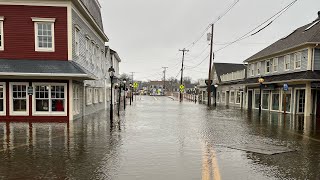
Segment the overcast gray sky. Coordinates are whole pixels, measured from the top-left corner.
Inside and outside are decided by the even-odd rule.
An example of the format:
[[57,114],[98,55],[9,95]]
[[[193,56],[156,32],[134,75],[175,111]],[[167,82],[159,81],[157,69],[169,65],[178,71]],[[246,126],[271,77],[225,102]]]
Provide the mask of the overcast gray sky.
[[[102,12],[105,31],[110,40],[108,44],[111,48],[117,51],[122,60],[120,67],[120,73],[136,72],[135,79],[144,80],[161,80],[162,76],[162,67],[165,66],[169,67],[167,77],[176,77],[181,67],[181,63],[182,53],[178,51],[198,39],[207,26],[212,22],[232,4],[235,0],[100,0],[102,7]],[[243,41],[237,43],[217,53],[214,62],[242,63],[245,59],[279,39],[290,33],[297,28],[315,20],[318,11],[320,11],[320,0],[299,0],[293,6],[271,25],[258,34]],[[240,0],[238,4],[224,17],[215,25],[214,40],[214,50],[224,47],[220,44],[230,42],[246,33],[294,0]],[[188,70],[188,66],[194,66],[198,64],[209,54],[208,43],[205,35],[196,45],[192,47],[187,55],[185,60],[186,68],[184,76],[189,76],[194,80],[207,78],[208,70],[209,58],[196,68]],[[200,53],[206,49],[205,53]]]

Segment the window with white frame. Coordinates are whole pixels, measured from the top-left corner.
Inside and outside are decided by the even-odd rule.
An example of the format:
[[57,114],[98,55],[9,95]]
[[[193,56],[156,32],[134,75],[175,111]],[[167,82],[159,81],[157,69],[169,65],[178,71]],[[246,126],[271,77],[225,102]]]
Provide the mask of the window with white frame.
[[221,102],[225,102],[226,93],[224,92],[222,92]]
[[90,41],[89,43],[90,40],[87,36],[86,41],[86,45],[85,43],[86,47],[86,62],[88,63],[90,59],[89,60],[90,56]]
[[80,50],[80,30],[77,28],[75,28],[75,53],[78,57],[79,56]]
[[261,71],[261,62],[258,62],[257,65],[257,75],[260,75]]
[[5,101],[6,93],[5,95],[6,88],[5,90],[5,85],[4,83],[0,83],[0,115],[4,115],[5,113],[5,104],[6,106]]
[[284,58],[284,62],[285,61],[284,63],[285,67],[285,70],[290,70],[290,55],[286,55]]
[[103,72],[105,70],[104,61],[104,53],[102,50],[101,52],[100,58],[101,62],[101,68]]
[[277,72],[278,70],[278,58],[274,58],[273,61],[273,72]]
[[86,103],[87,105],[91,105],[92,103],[92,99],[93,99],[92,95],[93,91],[92,93],[92,88],[89,88],[88,86],[87,90],[86,95],[87,93]]
[[66,115],[67,110],[66,105],[67,100],[66,95],[67,85],[64,83],[51,84],[39,83],[35,83],[33,84],[34,88],[34,93],[35,93],[33,97],[34,104],[33,113],[36,115],[45,115],[49,114],[58,115]]
[[270,73],[270,71],[271,65],[270,60],[267,60],[265,64],[265,73]]
[[232,91],[230,93],[230,98],[229,102],[232,103],[236,102],[235,101],[235,93],[236,92]]
[[103,94],[103,90],[105,89],[101,88],[99,90],[99,101],[100,103],[103,102],[104,98]]
[[94,90],[94,102],[95,104],[98,103],[98,90],[96,87]]
[[77,85],[73,85],[73,113],[74,115],[78,115],[80,112],[80,87]]
[[28,83],[11,83],[10,90],[10,100],[11,98],[10,105],[11,103],[10,110],[10,114],[15,115],[28,115],[28,102],[27,89]]
[[251,72],[251,76],[254,76],[254,64],[251,64],[251,70],[250,68]]
[[54,26],[55,18],[32,18],[35,24],[35,51],[46,51],[51,52],[55,51],[54,34]]
[[217,92],[217,101],[219,104],[220,100],[220,92]]
[[4,50],[4,31],[3,28],[4,30],[3,23],[4,17],[2,16],[0,16],[0,50]]
[[294,54],[295,69],[300,69],[301,67],[301,56],[302,56],[301,52],[298,52]]
[[91,46],[91,63],[94,64],[95,56],[95,46],[94,41],[92,41]]

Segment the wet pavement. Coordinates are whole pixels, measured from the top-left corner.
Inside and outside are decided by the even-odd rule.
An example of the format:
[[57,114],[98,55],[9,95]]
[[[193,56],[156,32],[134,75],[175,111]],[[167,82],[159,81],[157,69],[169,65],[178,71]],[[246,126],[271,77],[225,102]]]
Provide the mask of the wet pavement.
[[[127,106],[126,112],[121,112],[120,123],[117,117],[115,124],[111,129],[107,116],[108,112],[101,112],[84,118],[68,124],[60,123],[0,123],[0,179],[110,179],[119,180],[146,179],[150,180],[201,179],[205,180],[218,179],[320,179],[320,132],[317,131],[318,125],[315,121],[294,116],[263,112],[261,116],[255,111],[250,112],[234,108],[220,107],[209,109],[205,106],[186,101],[181,103],[166,97],[157,97],[139,96],[132,106]],[[263,152],[271,152],[278,148],[283,148],[293,150],[288,152],[270,155]],[[258,147],[259,153],[255,152]]]

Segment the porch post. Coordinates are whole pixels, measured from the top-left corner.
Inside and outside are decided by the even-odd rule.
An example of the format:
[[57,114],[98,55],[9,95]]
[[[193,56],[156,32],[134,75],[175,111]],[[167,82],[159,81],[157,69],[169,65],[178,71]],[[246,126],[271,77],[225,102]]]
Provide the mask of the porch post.
[[307,82],[306,84],[305,97],[305,109],[304,116],[306,117],[311,116],[312,110],[312,95],[311,86],[311,82]]

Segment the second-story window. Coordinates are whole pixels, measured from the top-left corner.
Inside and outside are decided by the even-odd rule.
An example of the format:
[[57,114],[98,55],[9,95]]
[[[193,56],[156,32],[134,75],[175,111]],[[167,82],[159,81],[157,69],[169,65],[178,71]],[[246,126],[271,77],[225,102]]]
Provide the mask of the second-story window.
[[296,69],[300,69],[301,67],[301,52],[298,52],[294,54],[295,68]]
[[251,64],[250,70],[251,74],[251,76],[254,76],[254,64]]
[[3,29],[3,23],[4,17],[0,16],[0,50],[4,50],[4,44]]
[[277,72],[278,70],[278,58],[274,58],[273,61],[273,72]]
[[261,73],[261,62],[258,62],[257,65],[257,75],[260,75]]
[[77,28],[75,28],[75,53],[78,57],[80,53],[79,54],[80,50],[80,30]]
[[89,43],[90,40],[87,36],[86,41],[86,45],[85,43],[86,49],[86,56],[85,54],[86,58],[86,62],[89,63],[90,51],[90,41]]
[[286,55],[284,58],[285,63],[284,61],[285,67],[286,72],[288,70],[290,70],[290,55]]
[[95,46],[94,41],[92,41],[91,46],[91,60],[92,66],[94,64],[95,54]]
[[270,66],[271,68],[270,64],[270,60],[267,60],[265,64],[265,73],[270,73]]
[[33,20],[35,23],[35,51],[42,51],[49,52],[53,52],[55,51],[54,36],[54,26],[55,18],[32,18],[32,22]]

